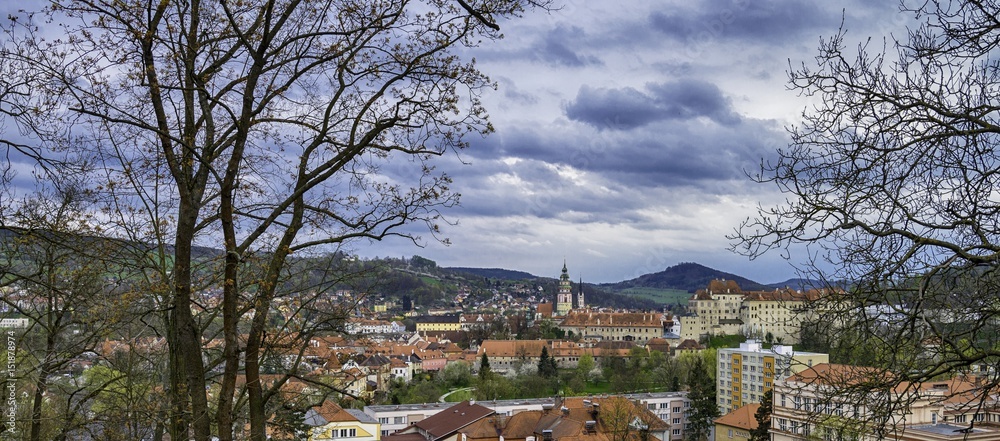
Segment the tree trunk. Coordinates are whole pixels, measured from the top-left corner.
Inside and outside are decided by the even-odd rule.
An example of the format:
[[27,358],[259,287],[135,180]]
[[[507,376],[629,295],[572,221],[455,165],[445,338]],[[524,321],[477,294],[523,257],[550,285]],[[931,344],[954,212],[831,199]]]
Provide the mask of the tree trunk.
[[[191,204],[188,198],[182,195],[181,200],[175,245],[174,278],[174,293],[171,311],[171,324],[175,329],[176,345],[171,348],[171,358],[177,357],[175,367],[182,369],[178,377],[182,375],[186,388],[174,392],[178,394],[187,393],[190,405],[190,422],[196,441],[208,441],[210,434],[210,419],[208,413],[204,364],[202,357],[202,346],[199,329],[192,316],[191,305],[192,288],[191,255],[197,209]],[[183,439],[187,439],[186,434],[181,434]]]

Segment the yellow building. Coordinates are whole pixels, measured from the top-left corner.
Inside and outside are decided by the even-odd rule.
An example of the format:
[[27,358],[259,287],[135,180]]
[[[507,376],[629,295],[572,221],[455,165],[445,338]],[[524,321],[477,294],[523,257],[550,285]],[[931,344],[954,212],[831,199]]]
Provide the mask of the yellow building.
[[416,331],[421,332],[444,331],[459,331],[461,328],[460,316],[456,315],[442,315],[440,316],[426,316],[413,318],[416,324]]
[[750,431],[758,427],[755,415],[761,404],[750,404],[734,410],[715,420],[715,441],[748,441],[751,437]]
[[377,441],[381,439],[380,425],[377,420],[360,410],[352,409],[343,409],[334,402],[327,400],[320,405],[310,408],[305,414],[304,423],[311,427],[309,441],[325,441],[340,440],[363,441]]
[[720,414],[725,414],[749,404],[760,402],[766,392],[773,389],[775,380],[783,379],[816,365],[829,362],[829,354],[794,351],[791,346],[775,345],[768,349],[763,348],[761,342],[749,340],[736,348],[727,348],[719,349],[717,355],[718,360],[716,382],[716,390]]

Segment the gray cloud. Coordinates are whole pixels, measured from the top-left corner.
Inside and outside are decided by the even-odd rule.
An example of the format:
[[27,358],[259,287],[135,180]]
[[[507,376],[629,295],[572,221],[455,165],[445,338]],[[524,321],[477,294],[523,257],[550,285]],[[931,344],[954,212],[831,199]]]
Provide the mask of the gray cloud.
[[703,81],[688,79],[683,79],[664,83],[647,85],[648,93],[641,92],[631,87],[616,89],[595,88],[585,85],[581,87],[574,101],[566,105],[565,114],[571,119],[586,123],[600,130],[627,130],[646,125],[656,121],[673,120],[683,120],[701,117],[706,117],[721,125],[732,125],[740,123],[740,118],[730,108],[729,103],[717,86]]

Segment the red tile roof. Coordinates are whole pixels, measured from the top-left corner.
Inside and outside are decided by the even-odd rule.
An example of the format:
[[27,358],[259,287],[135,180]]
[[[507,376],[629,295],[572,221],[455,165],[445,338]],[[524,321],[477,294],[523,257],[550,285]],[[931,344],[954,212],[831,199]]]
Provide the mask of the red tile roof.
[[760,403],[752,403],[736,409],[729,413],[715,420],[715,423],[737,428],[748,430],[756,429],[758,425],[755,415],[760,406]]

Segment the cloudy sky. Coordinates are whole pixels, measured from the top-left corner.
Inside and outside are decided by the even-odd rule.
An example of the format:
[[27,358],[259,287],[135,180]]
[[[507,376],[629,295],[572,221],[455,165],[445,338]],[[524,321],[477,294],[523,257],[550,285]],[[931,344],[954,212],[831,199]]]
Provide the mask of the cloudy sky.
[[[752,261],[729,251],[726,237],[761,204],[771,206],[782,200],[773,187],[752,184],[746,175],[788,142],[784,128],[793,123],[809,101],[786,89],[788,64],[811,63],[820,38],[834,34],[843,22],[849,46],[873,37],[880,46],[883,37],[900,32],[912,17],[899,13],[895,1],[840,0],[833,2],[806,2],[798,0],[641,1],[613,2],[555,0],[562,7],[550,13],[532,13],[522,19],[501,23],[504,40],[466,51],[498,83],[498,90],[483,97],[497,132],[457,155],[439,158],[435,165],[455,178],[453,188],[462,194],[462,206],[443,213],[456,225],[443,227],[451,245],[445,246],[424,233],[424,248],[403,240],[354,244],[353,251],[364,257],[421,255],[445,266],[502,267],[556,278],[565,259],[572,278],[597,283],[629,279],[684,262],[695,262],[765,283],[780,282],[796,276],[794,267],[778,253]],[[5,2],[0,8],[4,16],[19,4]],[[791,263],[804,261],[802,252],[792,252]]]
[[[499,90],[484,97],[497,130],[493,136],[477,142],[459,158],[447,158],[437,165],[455,177],[455,187],[462,195],[462,206],[445,213],[456,225],[445,229],[450,247],[429,241],[423,249],[402,241],[357,245],[362,256],[424,256],[446,266],[503,267],[556,278],[565,258],[573,279],[595,282],[621,281],[683,262],[695,262],[765,283],[781,282],[796,275],[794,268],[777,254],[752,261],[728,251],[727,235],[760,204],[771,205],[782,200],[773,187],[752,184],[744,175],[788,142],[784,130],[809,103],[786,88],[788,64],[811,63],[820,38],[834,34],[843,21],[849,45],[854,46],[871,36],[881,44],[883,36],[898,35],[909,17],[899,13],[895,2],[804,2],[796,0],[679,1],[569,2],[550,14],[533,14],[519,21],[501,23],[505,40],[471,51],[481,66],[499,85]],[[800,252],[792,254],[792,262],[804,259]]]

